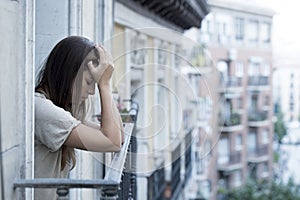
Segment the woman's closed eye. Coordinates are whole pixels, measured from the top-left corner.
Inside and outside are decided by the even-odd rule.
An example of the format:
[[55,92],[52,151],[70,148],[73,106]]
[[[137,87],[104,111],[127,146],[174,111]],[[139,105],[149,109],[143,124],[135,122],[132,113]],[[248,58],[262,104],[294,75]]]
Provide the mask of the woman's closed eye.
[[95,67],[99,65],[99,59],[93,59],[92,62],[93,66],[95,66]]

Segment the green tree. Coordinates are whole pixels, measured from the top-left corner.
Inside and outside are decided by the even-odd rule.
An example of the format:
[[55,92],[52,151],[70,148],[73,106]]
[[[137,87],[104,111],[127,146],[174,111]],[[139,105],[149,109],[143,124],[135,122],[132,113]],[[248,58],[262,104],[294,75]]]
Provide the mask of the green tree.
[[283,120],[283,116],[282,112],[279,112],[276,114],[277,120],[274,125],[274,128],[275,136],[279,144],[283,143],[282,142],[282,140],[287,133],[287,130]]
[[294,182],[294,180],[290,178],[288,182],[289,183],[283,183],[282,181],[278,182],[272,181],[274,182],[269,182],[265,180],[257,180],[259,181],[251,180],[247,181],[243,186],[230,190],[225,193],[225,199],[234,200],[242,200],[240,199],[247,200],[300,200],[300,186]]

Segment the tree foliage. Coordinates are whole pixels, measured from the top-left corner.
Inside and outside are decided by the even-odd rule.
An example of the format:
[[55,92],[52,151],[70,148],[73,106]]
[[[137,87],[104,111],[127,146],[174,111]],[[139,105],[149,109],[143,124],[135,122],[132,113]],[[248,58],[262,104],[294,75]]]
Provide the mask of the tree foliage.
[[282,140],[287,133],[287,129],[284,123],[283,118],[283,114],[280,112],[276,114],[277,120],[274,125],[274,129],[275,135],[276,138],[280,145],[282,142]]
[[242,200],[240,199],[247,200],[300,200],[300,187],[299,185],[295,183],[293,179],[289,179],[288,183],[278,182],[274,182],[276,181],[271,182],[260,180],[259,181],[251,180],[247,181],[243,186],[227,191],[225,195],[227,198],[224,199],[237,200]]

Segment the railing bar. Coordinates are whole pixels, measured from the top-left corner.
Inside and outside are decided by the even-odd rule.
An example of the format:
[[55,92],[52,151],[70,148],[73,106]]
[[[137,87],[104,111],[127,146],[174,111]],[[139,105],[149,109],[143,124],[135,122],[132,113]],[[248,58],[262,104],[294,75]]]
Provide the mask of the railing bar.
[[100,179],[88,180],[67,179],[56,179],[48,178],[42,179],[33,179],[29,180],[25,179],[16,180],[14,184],[14,188],[19,188],[17,187],[25,188],[29,187],[34,188],[56,188],[60,187],[69,188],[93,188],[112,187],[116,187],[120,184],[118,183],[113,181]]
[[[80,188],[101,189],[101,199],[117,199],[118,189],[122,180],[123,169],[125,165],[131,139],[132,132],[135,124],[126,122],[124,127],[125,135],[125,140],[120,152],[119,152],[114,155],[109,168],[108,169],[104,179],[95,179],[89,180],[91,179],[85,180],[79,179],[57,178],[47,178],[25,179],[19,179],[14,181],[13,187],[14,189],[19,188],[56,188],[59,190],[67,190],[71,188]],[[1,193],[2,197],[5,194]],[[0,187],[3,185],[2,183]]]
[[104,180],[111,180],[115,181],[119,183],[121,182],[121,178],[125,162],[126,158],[127,151],[129,146],[131,136],[134,125],[133,123],[126,123],[125,126],[124,130],[125,132],[125,141],[120,152],[116,153],[113,158],[105,176]]

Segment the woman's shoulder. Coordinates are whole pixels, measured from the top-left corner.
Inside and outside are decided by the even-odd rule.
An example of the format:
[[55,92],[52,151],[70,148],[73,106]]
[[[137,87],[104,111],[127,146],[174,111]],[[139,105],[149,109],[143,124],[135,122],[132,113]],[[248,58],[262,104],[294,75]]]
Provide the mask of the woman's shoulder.
[[41,109],[42,110],[50,108],[52,108],[52,109],[56,107],[51,100],[47,99],[45,95],[41,93],[37,92],[35,92],[35,99],[34,97],[35,105],[35,110],[38,111]]
[[55,105],[51,100],[47,99],[45,95],[41,93],[36,92],[35,95],[35,117],[39,119],[47,118],[51,117],[56,118],[62,117],[73,118],[70,112],[67,111],[62,108]]

